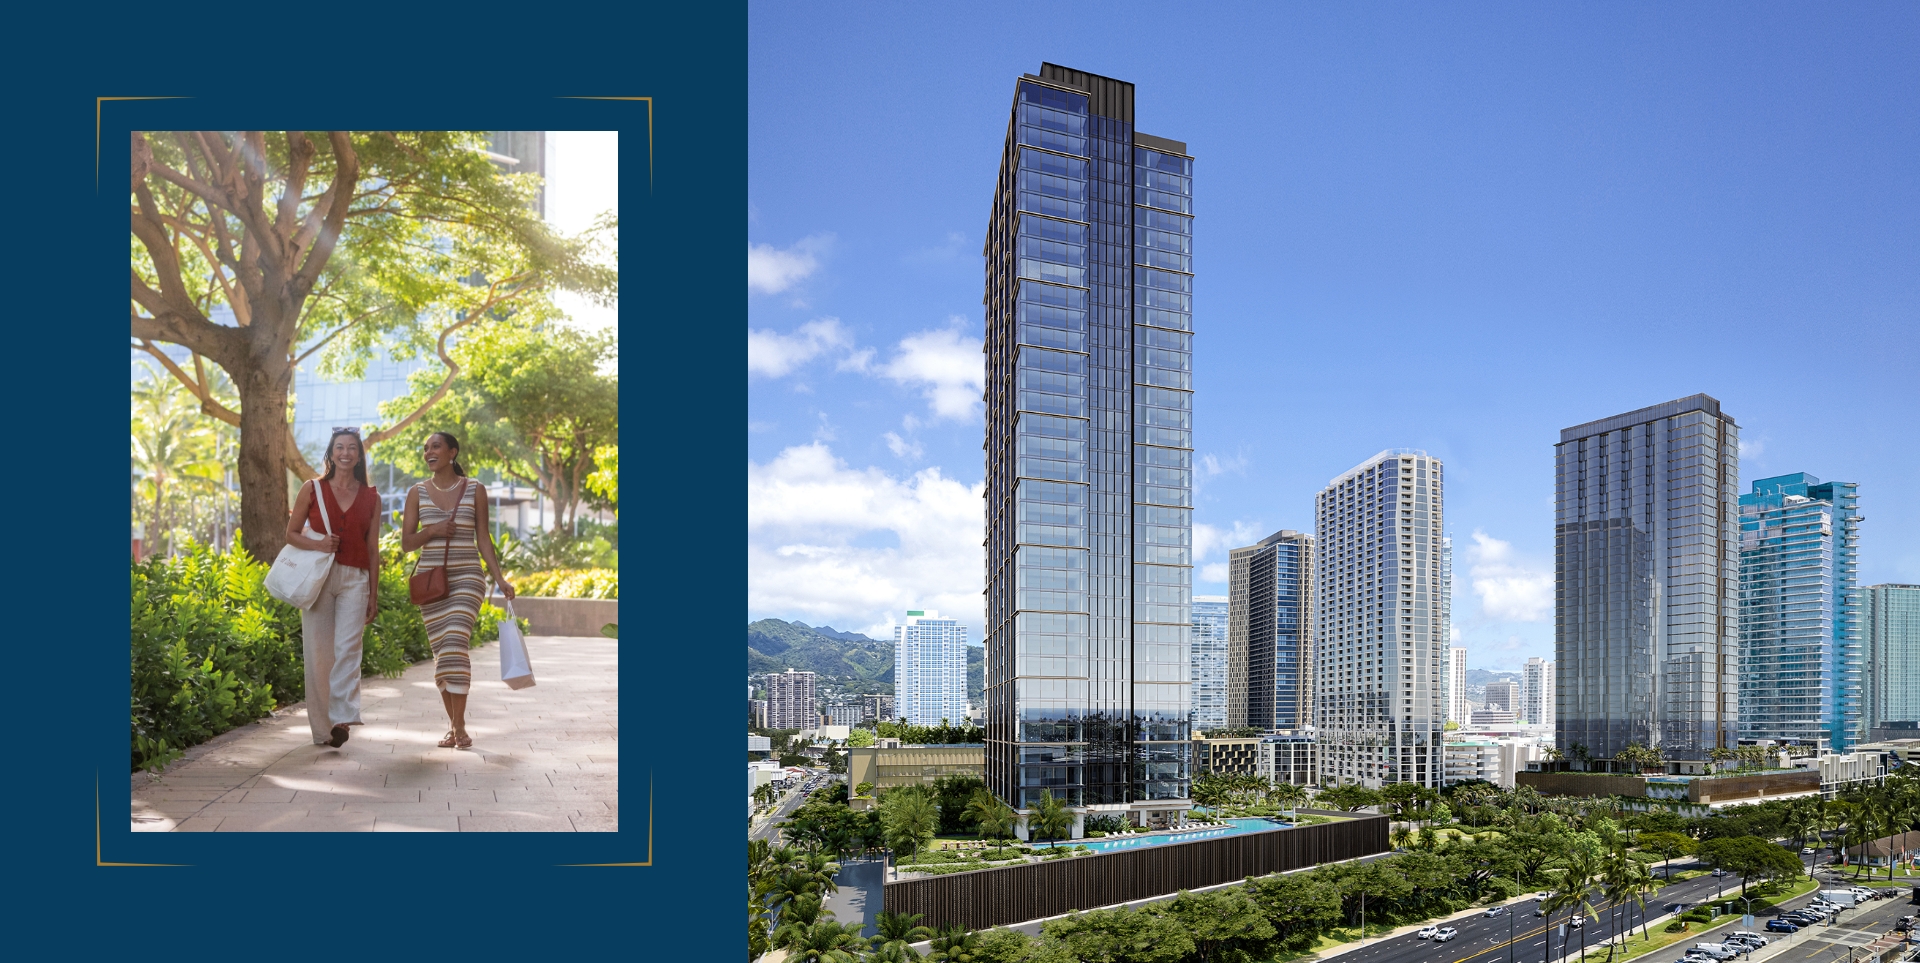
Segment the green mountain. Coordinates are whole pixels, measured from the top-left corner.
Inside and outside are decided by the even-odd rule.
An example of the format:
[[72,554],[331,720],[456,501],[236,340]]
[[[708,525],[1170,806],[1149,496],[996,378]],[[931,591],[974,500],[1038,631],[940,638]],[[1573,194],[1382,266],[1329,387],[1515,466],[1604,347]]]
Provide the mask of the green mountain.
[[[764,619],[748,625],[748,671],[750,675],[794,669],[814,672],[849,693],[894,694],[893,641],[872,639],[862,634],[773,619]],[[969,699],[979,705],[984,689],[984,646],[968,646],[968,679]]]

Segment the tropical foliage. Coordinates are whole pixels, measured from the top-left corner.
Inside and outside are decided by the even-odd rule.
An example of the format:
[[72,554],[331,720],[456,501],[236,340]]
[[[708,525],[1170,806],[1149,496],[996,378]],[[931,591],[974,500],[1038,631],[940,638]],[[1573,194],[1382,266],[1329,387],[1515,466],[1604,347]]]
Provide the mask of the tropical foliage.
[[535,597],[586,599],[617,599],[619,595],[619,572],[612,569],[556,569],[518,575],[513,579],[517,594]]

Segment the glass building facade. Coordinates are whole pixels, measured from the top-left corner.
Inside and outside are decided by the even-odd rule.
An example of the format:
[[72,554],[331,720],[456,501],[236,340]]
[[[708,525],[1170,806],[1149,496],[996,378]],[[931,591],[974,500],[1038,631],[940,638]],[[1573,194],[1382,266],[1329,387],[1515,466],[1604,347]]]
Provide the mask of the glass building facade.
[[1190,727],[1195,736],[1206,731],[1228,726],[1228,641],[1229,599],[1225,596],[1193,596],[1190,653]]
[[1888,583],[1866,587],[1864,591],[1868,659],[1866,715],[1872,728],[1892,722],[1920,722],[1920,585]]
[[1321,781],[1377,787],[1406,781],[1437,789],[1445,780],[1444,734],[1449,656],[1444,630],[1443,587],[1444,478],[1442,461],[1416,449],[1389,449],[1336,476],[1317,496],[1314,553],[1314,684],[1317,754]]
[[1863,686],[1866,657],[1857,582],[1857,484],[1820,482],[1812,475],[1797,473],[1754,481],[1751,493],[1740,496],[1740,730],[1743,737],[1844,751],[1865,739]]
[[1269,731],[1302,729],[1312,724],[1312,568],[1313,536],[1285,529],[1251,546],[1232,549],[1229,558],[1228,724],[1233,727],[1252,727]]
[[1190,158],[1183,144],[1134,131],[1132,84],[1048,64],[1017,80],[986,243],[987,782],[998,797],[1023,810],[1047,791],[1075,806],[1129,811],[1137,822],[1161,821],[1186,805],[1190,776],[1192,203]]
[[967,626],[955,619],[941,617],[938,612],[914,610],[907,612],[905,623],[895,626],[895,705],[898,718],[912,724],[934,727],[942,724],[963,725],[967,718]]
[[1715,746],[1733,747],[1738,735],[1738,426],[1711,396],[1699,394],[1562,430],[1556,450],[1556,578],[1557,746],[1576,759],[1584,754],[1604,769],[1629,742],[1659,747],[1669,761],[1701,763]]

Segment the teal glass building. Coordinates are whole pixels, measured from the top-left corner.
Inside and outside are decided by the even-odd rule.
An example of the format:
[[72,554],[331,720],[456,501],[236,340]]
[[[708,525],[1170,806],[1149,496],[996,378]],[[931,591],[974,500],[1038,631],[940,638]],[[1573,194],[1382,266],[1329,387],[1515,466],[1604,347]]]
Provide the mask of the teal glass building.
[[1880,727],[1892,722],[1920,722],[1920,585],[1890,583],[1870,586],[1864,590],[1868,648],[1867,718],[1869,727]]
[[1024,811],[1046,791],[1076,806],[1158,825],[1186,807],[1189,787],[1192,482],[1192,161],[1184,144],[1135,131],[1133,84],[1047,63],[1016,81],[986,243],[986,782],[998,797]]
[[1822,482],[1810,474],[1797,473],[1756,480],[1750,493],[1740,496],[1740,730],[1742,737],[1844,751],[1866,740],[1864,606],[1857,584],[1858,496],[1856,483]]

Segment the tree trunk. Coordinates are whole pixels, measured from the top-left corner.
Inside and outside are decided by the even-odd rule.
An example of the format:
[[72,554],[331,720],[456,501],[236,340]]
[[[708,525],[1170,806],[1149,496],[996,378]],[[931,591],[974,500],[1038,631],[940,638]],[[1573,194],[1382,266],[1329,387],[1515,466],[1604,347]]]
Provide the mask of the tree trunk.
[[241,492],[240,519],[244,547],[255,559],[270,564],[284,545],[291,501],[288,495],[287,417],[292,368],[283,345],[275,353],[270,345],[266,351],[252,351],[246,371],[228,371],[241,399],[241,427],[237,462]]

